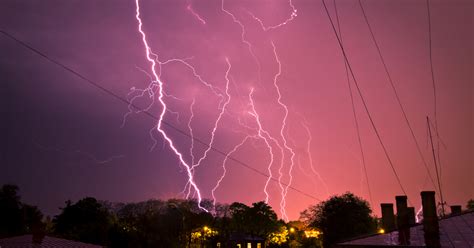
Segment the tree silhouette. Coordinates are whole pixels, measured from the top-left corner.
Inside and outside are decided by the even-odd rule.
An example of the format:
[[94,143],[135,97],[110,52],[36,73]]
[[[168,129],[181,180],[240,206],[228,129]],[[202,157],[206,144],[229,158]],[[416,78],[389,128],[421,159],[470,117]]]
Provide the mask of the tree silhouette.
[[[117,221],[111,229],[109,247],[188,247],[191,241],[191,233],[196,229],[212,225],[214,220],[212,215],[199,209],[197,201],[193,199],[189,200],[171,199],[167,201],[155,200],[150,200],[145,202],[122,204],[116,207],[115,212],[117,217]],[[208,205],[208,202],[203,203]]]
[[43,215],[36,206],[32,206],[21,202],[21,198],[18,194],[19,188],[15,185],[5,184],[0,189],[0,237],[7,237],[26,233],[30,233],[33,231],[34,227],[41,226]]
[[312,206],[310,207],[301,214],[301,218],[307,222],[310,226],[322,229],[324,246],[329,247],[337,242],[354,237],[375,232],[376,228],[376,224],[375,220],[371,215],[372,211],[369,206],[368,202],[349,192],[339,196],[337,195],[332,197],[328,200]]
[[87,197],[74,204],[70,201],[67,201],[65,206],[60,214],[55,217],[53,221],[55,225],[55,233],[63,238],[76,240],[84,242],[102,245],[106,245],[108,237],[107,237],[109,229],[112,225],[113,218],[109,211],[100,203],[95,198]]
[[251,235],[260,237],[265,238],[272,232],[278,230],[281,224],[278,220],[277,215],[269,205],[262,201],[261,202],[253,203],[252,208],[242,203],[236,202],[232,203],[229,207],[230,217],[230,231],[234,233],[238,233]]
[[262,201],[252,204],[252,207],[248,209],[249,213],[248,214],[249,222],[248,222],[251,234],[259,236],[265,238],[272,232],[277,231],[281,225],[278,221],[277,215],[276,214],[269,205]]
[[18,188],[16,185],[3,185],[0,191],[0,236],[10,236],[19,234],[23,231],[21,211],[21,205],[20,198],[17,194]]
[[243,233],[247,233],[248,231],[248,226],[246,225],[250,219],[251,218],[248,213],[249,213],[249,207],[243,203],[235,202],[229,206],[229,210],[231,218],[230,223],[230,228],[231,232]]
[[470,210],[474,210],[474,199],[470,199],[467,203],[466,207]]

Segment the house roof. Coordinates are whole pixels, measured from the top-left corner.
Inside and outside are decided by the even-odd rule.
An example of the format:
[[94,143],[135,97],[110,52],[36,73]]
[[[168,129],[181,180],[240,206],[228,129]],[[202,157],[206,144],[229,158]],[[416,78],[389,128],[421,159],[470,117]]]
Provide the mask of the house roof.
[[234,241],[263,241],[266,239],[256,236],[255,236],[239,233],[232,233],[229,239],[229,240]]
[[[474,247],[474,211],[470,211],[459,215],[451,216],[439,220],[440,242],[442,247],[465,247],[469,248]],[[398,231],[394,231],[386,234],[374,235],[337,244],[340,247],[364,247],[371,246],[375,247],[398,246]],[[410,228],[410,245],[407,247],[425,247],[423,226],[422,224],[418,224]]]
[[32,235],[24,235],[18,236],[8,238],[0,239],[0,247],[3,248],[99,248],[103,246],[90,244],[74,241],[63,239],[46,236],[44,238],[40,244],[35,244],[32,242],[33,238]]

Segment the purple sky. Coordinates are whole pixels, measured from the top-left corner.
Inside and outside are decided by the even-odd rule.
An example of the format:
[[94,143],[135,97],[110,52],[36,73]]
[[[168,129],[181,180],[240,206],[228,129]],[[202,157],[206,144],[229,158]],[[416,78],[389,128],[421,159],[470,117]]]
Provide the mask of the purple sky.
[[[284,135],[295,154],[292,186],[319,199],[350,191],[369,200],[352,110],[343,57],[321,1],[293,0],[298,16],[279,28],[265,32],[249,12],[260,18],[267,27],[284,22],[292,12],[288,1],[225,1],[225,8],[246,26],[245,39],[251,43],[261,69],[241,39],[241,28],[221,8],[221,1],[155,1],[142,0],[140,4],[143,23],[149,44],[162,62],[174,58],[193,58],[187,61],[203,79],[224,92],[226,84],[227,57],[232,66],[229,72],[229,92],[232,97],[218,128],[213,146],[227,154],[249,134],[256,135],[255,131],[239,125],[239,120],[252,128],[256,128],[255,118],[249,112],[249,90],[254,87],[255,106],[265,129],[283,145],[280,131],[284,115],[273,80],[279,68],[270,43],[274,42],[281,65],[281,74],[278,78],[283,103],[288,106],[289,114]],[[128,106],[1,35],[0,73],[3,87],[2,157],[0,183],[14,183],[20,186],[23,200],[37,205],[47,214],[54,215],[67,199],[76,200],[86,196],[112,201],[137,201],[155,198],[181,197],[187,180],[185,171],[158,132],[152,132],[157,144],[151,152],[153,141],[149,133],[156,122],[143,113],[131,114],[121,128]],[[0,28],[40,50],[125,99],[132,89],[145,88],[150,82],[146,73],[151,73],[135,17],[135,1],[1,1],[0,6]],[[469,198],[474,198],[473,177],[474,104],[473,99],[473,2],[468,0],[442,1],[431,0],[432,53],[437,95],[439,135],[442,141],[440,152],[443,191],[448,204],[465,204]],[[434,104],[429,55],[428,24],[426,1],[362,0],[366,13],[416,137],[433,176],[435,175],[425,116],[434,119]],[[419,191],[434,189],[397,102],[359,6],[356,0],[336,0],[346,53],[374,121],[412,204],[418,209],[420,205]],[[193,76],[192,71],[181,63],[170,63],[161,68],[165,92],[179,98],[164,97],[168,107],[179,115],[168,112],[164,120],[187,133],[191,102],[195,99],[192,123],[195,137],[207,142],[219,112],[219,99]],[[394,202],[394,195],[402,193],[367,117],[360,98],[351,82],[366,162],[368,176],[375,212],[379,213],[379,202]],[[227,161],[227,174],[216,193],[217,201],[229,203],[235,201],[249,203],[265,199],[264,186],[267,178],[232,161]],[[211,198],[211,191],[222,172],[223,156],[211,151],[195,172],[196,182],[205,198]],[[262,139],[255,139],[239,149],[231,156],[267,174],[269,153]],[[289,219],[299,218],[299,212],[318,201],[289,188],[286,208]],[[165,127],[186,160],[190,161],[190,138]],[[271,204],[281,218],[279,184],[273,181],[268,186]],[[290,152],[286,149],[282,181],[289,182]],[[272,172],[277,178],[281,156],[276,145],[272,145],[276,156]],[[206,147],[195,143],[195,156],[200,158]],[[326,0],[330,13],[335,22],[334,2]],[[161,106],[155,103],[149,111],[155,115],[160,114]],[[145,97],[134,102],[143,107],[151,101]],[[305,125],[313,135],[310,147]],[[188,6],[206,22],[201,22],[187,7]],[[307,150],[314,161],[312,171]]]

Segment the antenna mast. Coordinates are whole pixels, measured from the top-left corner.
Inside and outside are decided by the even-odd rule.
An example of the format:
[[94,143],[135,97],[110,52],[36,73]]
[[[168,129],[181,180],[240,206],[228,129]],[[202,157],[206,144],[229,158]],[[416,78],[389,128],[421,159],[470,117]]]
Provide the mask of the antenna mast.
[[441,216],[444,217],[445,215],[445,204],[446,204],[444,200],[442,191],[441,186],[440,178],[439,175],[437,162],[433,142],[430,124],[429,118],[427,115],[427,122],[431,145],[435,168],[437,179],[439,190],[441,201],[440,206],[441,204]]

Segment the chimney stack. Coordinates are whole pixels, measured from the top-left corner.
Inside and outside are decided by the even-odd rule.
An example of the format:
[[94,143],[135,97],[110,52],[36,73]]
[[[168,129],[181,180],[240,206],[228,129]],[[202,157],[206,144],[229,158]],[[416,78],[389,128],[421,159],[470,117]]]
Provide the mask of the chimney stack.
[[36,223],[33,223],[31,227],[32,233],[32,243],[35,244],[41,244],[46,234],[45,228],[45,224],[44,224],[40,222]]
[[434,191],[425,191],[421,192],[423,211],[423,226],[425,243],[427,247],[440,247],[440,243],[439,226],[437,212],[436,208],[435,193]]
[[391,231],[396,229],[395,223],[395,219],[393,205],[392,203],[381,203],[382,221],[382,226],[385,231]]
[[415,209],[414,207],[409,207],[407,208],[408,214],[408,224],[411,226],[416,224]]
[[451,215],[458,215],[462,213],[462,210],[461,205],[452,205],[451,208]]
[[407,196],[403,195],[399,196],[396,196],[397,218],[397,224],[399,232],[399,244],[402,245],[409,245],[410,243],[410,237],[409,218],[409,214],[407,204]]

